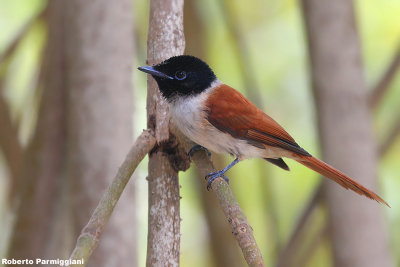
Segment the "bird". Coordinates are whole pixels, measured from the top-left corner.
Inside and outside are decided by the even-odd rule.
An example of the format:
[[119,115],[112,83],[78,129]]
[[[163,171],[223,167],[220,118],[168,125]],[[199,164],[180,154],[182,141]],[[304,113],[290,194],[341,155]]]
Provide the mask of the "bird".
[[151,75],[157,83],[161,94],[168,103],[172,121],[181,132],[196,144],[189,152],[189,156],[199,149],[205,149],[214,153],[229,154],[236,157],[227,167],[219,171],[211,173],[206,176],[208,180],[207,189],[211,187],[212,182],[219,176],[229,182],[225,174],[228,170],[242,160],[252,158],[261,158],[285,170],[290,170],[283,158],[292,159],[344,187],[390,207],[388,203],[376,194],[351,178],[346,174],[313,156],[297,144],[293,137],[280,125],[237,90],[225,84],[218,79],[208,64],[196,57],[188,55],[180,55],[171,57],[156,65],[138,67],[139,70]]

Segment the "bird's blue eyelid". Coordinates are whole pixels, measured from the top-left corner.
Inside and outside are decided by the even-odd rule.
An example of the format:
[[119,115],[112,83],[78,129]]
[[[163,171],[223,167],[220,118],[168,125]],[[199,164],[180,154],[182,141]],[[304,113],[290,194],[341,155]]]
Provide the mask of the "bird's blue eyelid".
[[[178,71],[177,73],[176,71],[175,78],[178,80],[183,80],[187,77],[187,73],[184,71]],[[178,77],[179,74],[183,75],[183,77]]]

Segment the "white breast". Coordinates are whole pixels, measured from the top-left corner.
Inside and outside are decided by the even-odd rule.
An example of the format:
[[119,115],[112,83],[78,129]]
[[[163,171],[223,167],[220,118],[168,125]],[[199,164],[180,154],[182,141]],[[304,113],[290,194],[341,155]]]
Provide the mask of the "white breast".
[[199,95],[182,98],[182,97],[176,99],[170,103],[170,109],[173,122],[180,130],[185,135],[194,142],[204,147],[213,152],[220,153],[228,153],[239,157],[240,159],[256,157],[272,157],[270,158],[280,157],[276,153],[275,149],[261,149],[249,144],[247,141],[234,138],[229,134],[222,132],[209,123],[206,119],[206,112],[202,109],[207,96],[218,84],[214,83],[207,90]]

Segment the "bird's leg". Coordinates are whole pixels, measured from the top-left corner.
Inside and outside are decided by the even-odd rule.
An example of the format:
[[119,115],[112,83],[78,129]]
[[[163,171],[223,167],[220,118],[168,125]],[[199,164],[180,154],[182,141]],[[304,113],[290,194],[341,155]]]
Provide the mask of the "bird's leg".
[[213,172],[206,175],[204,179],[208,179],[207,185],[207,189],[208,191],[211,187],[212,182],[216,179],[216,178],[221,177],[228,183],[229,183],[229,179],[225,176],[225,172],[226,172],[232,167],[239,162],[239,158],[237,158],[232,162],[228,165],[228,166],[221,170],[217,172]]
[[190,161],[195,152],[200,151],[198,150],[203,150],[207,152],[208,156],[211,157],[211,152],[206,148],[200,145],[197,144],[195,145],[189,150],[188,154]]

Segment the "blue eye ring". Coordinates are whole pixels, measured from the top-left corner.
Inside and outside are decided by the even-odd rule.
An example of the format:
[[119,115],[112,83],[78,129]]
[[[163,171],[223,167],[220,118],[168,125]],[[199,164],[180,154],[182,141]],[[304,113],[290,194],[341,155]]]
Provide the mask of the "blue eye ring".
[[178,80],[182,80],[186,79],[187,76],[185,71],[177,71],[175,74],[175,78]]

